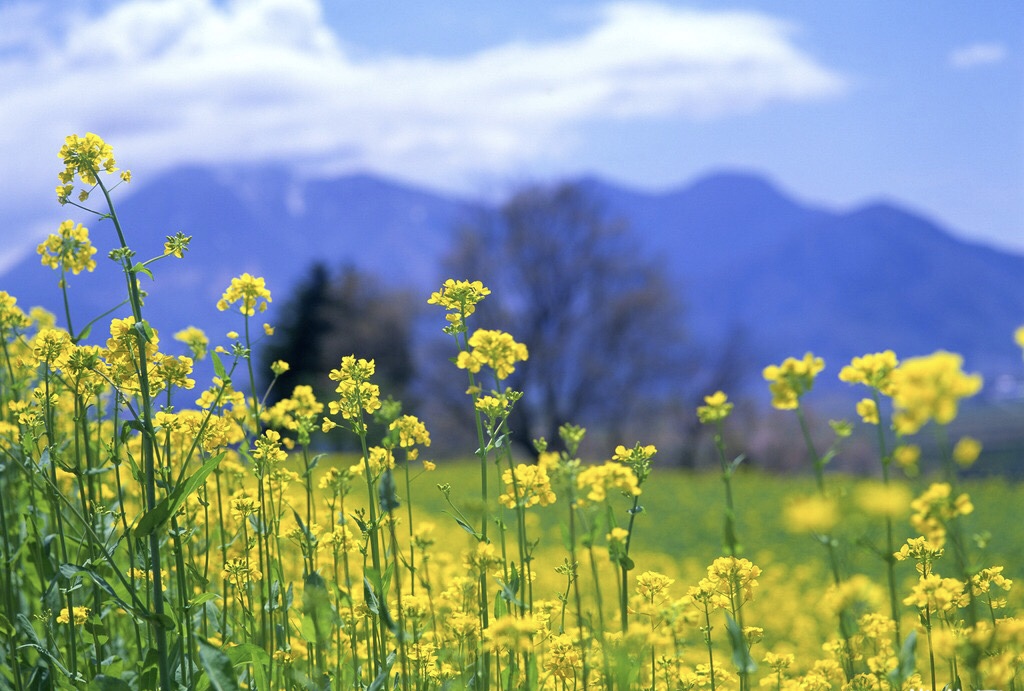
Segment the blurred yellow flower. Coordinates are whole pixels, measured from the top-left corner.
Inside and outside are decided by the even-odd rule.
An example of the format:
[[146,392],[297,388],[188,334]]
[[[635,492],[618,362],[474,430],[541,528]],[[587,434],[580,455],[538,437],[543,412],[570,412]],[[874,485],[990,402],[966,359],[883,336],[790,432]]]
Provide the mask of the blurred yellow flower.
[[699,421],[705,424],[717,422],[721,421],[727,418],[733,409],[733,404],[727,400],[727,395],[721,391],[716,392],[704,397],[705,405],[697,407],[697,414]]
[[939,350],[931,355],[907,359],[892,372],[893,400],[895,411],[893,418],[894,427],[899,435],[914,434],[932,420],[941,425],[946,425],[957,416],[959,400],[975,395],[982,387],[981,375],[964,373],[962,368],[963,361],[960,355]]
[[808,497],[792,498],[787,502],[783,512],[784,523],[789,531],[796,533],[807,533],[826,534],[838,523],[840,518],[838,506],[833,499],[819,495],[813,495]]
[[981,442],[974,438],[969,436],[964,436],[959,439],[953,448],[952,455],[954,461],[962,467],[968,467],[974,464],[981,452],[982,448]]
[[770,365],[764,368],[763,373],[764,379],[769,382],[773,406],[778,409],[793,409],[797,408],[799,400],[804,394],[811,390],[815,378],[824,368],[824,360],[809,352],[801,359],[787,358],[779,365]]

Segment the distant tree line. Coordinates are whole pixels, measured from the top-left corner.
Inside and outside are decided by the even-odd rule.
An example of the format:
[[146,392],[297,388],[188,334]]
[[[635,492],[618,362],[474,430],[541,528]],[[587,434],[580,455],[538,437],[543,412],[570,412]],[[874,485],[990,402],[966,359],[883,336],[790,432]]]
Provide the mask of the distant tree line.
[[[641,256],[627,224],[609,214],[577,184],[529,185],[514,192],[497,210],[485,210],[456,229],[454,246],[444,268],[447,276],[481,281],[493,291],[474,316],[471,327],[506,330],[529,348],[529,359],[518,366],[508,385],[526,393],[510,422],[515,440],[523,451],[532,450],[532,440],[540,436],[557,445],[557,428],[566,421],[590,427],[592,435],[612,443],[631,443],[656,433],[652,428],[665,425],[665,411],[697,405],[705,391],[694,385],[725,387],[738,375],[734,352],[720,350],[715,359],[699,352],[685,335],[683,304],[658,260]],[[280,326],[261,355],[266,363],[282,358],[292,366],[273,387],[270,403],[290,394],[296,384],[310,384],[323,402],[332,399],[334,385],[326,376],[345,353],[375,358],[381,390],[404,400],[407,412],[418,412],[441,430],[467,429],[466,381],[450,364],[452,341],[440,334],[441,315],[432,315],[437,329],[417,329],[417,316],[422,315],[426,300],[349,266],[334,274],[323,264],[316,264],[286,304]],[[679,421],[678,434],[691,435],[701,432],[693,420]]]

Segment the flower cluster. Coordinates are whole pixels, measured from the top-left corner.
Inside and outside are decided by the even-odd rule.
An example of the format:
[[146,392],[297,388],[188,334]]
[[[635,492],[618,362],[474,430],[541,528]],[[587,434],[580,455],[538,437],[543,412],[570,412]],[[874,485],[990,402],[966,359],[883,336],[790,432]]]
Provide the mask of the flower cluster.
[[41,262],[44,266],[65,271],[70,271],[77,276],[82,270],[91,272],[96,268],[96,263],[93,257],[97,250],[90,242],[88,229],[80,224],[76,224],[71,220],[65,220],[59,225],[57,233],[49,235],[45,241],[38,245],[37,252],[41,257]]
[[769,387],[772,394],[772,405],[778,409],[796,409],[800,398],[812,388],[815,378],[824,368],[824,360],[809,352],[801,359],[787,358],[779,365],[769,365],[763,369],[763,378],[770,383]]
[[517,464],[513,470],[508,469],[504,470],[502,477],[505,487],[504,493],[499,496],[499,502],[508,508],[512,509],[518,506],[526,508],[537,505],[547,506],[555,502],[556,496],[552,488],[546,467],[538,464]]
[[705,405],[697,407],[697,415],[700,422],[705,424],[716,423],[722,421],[728,417],[732,411],[734,406],[733,403],[728,401],[725,393],[720,390],[710,395],[704,397]]
[[[67,136],[64,144],[58,154],[65,166],[64,170],[57,175],[61,183],[57,188],[57,199],[62,204],[67,203],[74,188],[74,180],[77,175],[83,183],[94,187],[98,182],[97,175],[102,171],[113,173],[117,171],[112,149],[102,138],[93,133],[88,133],[82,138],[74,134]],[[129,182],[131,178],[130,171],[123,171],[120,176],[122,181]],[[88,199],[88,191],[83,190],[79,197],[80,202]]]
[[600,465],[589,466],[578,473],[577,484],[579,490],[586,493],[586,500],[593,502],[602,502],[606,500],[609,492],[616,490],[627,496],[637,496],[641,494],[641,489],[636,475],[631,468],[616,462],[607,462]]
[[839,379],[844,382],[852,384],[863,384],[880,392],[885,395],[892,395],[891,375],[898,365],[897,357],[891,349],[882,352],[867,354],[852,359],[851,364],[844,366],[840,372]]
[[246,316],[254,316],[257,309],[261,312],[265,311],[272,300],[271,293],[265,286],[265,280],[261,277],[256,277],[244,272],[241,276],[232,278],[231,283],[217,303],[217,310],[224,311],[236,302],[240,302],[239,311]]
[[982,385],[981,375],[964,373],[962,369],[962,357],[953,353],[939,351],[931,355],[907,359],[891,373],[893,403],[896,410],[893,419],[894,426],[898,433],[904,435],[914,434],[932,420],[941,425],[948,424],[957,416],[959,400],[977,394]]
[[515,363],[529,359],[526,346],[516,342],[510,334],[501,331],[477,329],[467,342],[471,350],[460,352],[456,361],[457,367],[476,373],[485,365],[491,368],[499,380],[503,380],[515,371]]
[[912,515],[910,521],[915,530],[925,537],[934,549],[941,548],[945,545],[947,524],[954,518],[972,513],[974,508],[969,497],[965,492],[953,499],[951,486],[947,483],[933,483],[924,493],[911,502]]
[[445,316],[450,323],[448,328],[453,333],[466,332],[465,319],[475,312],[477,304],[490,294],[490,290],[479,281],[471,281],[447,279],[440,290],[432,293],[428,300],[428,304],[440,305],[451,313]]
[[366,429],[362,419],[363,413],[370,414],[381,408],[379,387],[368,380],[375,374],[375,364],[373,360],[360,359],[351,355],[343,357],[339,368],[330,371],[329,378],[339,383],[334,391],[338,394],[337,400],[329,401],[329,410],[332,415],[341,414],[344,419],[351,421],[362,429]]

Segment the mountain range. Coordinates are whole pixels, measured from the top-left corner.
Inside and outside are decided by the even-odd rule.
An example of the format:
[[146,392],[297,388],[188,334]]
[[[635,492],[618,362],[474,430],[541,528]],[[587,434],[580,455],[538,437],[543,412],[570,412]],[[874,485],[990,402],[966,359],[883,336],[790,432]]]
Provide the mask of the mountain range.
[[[657,193],[636,191],[595,177],[576,180],[610,215],[627,222],[637,251],[659,263],[686,306],[687,329],[694,339],[714,349],[739,336],[753,378],[764,365],[811,350],[825,358],[833,374],[854,355],[892,347],[901,358],[946,349],[963,353],[967,368],[991,378],[1021,373],[1021,352],[1012,342],[1013,329],[1024,321],[1024,257],[961,239],[937,222],[892,202],[874,202],[846,210],[829,209],[796,199],[764,177],[746,172],[719,172],[679,188]],[[256,166],[244,169],[195,167],[175,169],[136,189],[119,203],[119,217],[140,260],[161,254],[164,237],[180,230],[194,239],[185,260],[167,258],[151,266],[157,278],[147,302],[148,316],[165,337],[190,324],[203,328],[213,337],[241,326],[239,315],[216,312],[215,303],[232,277],[245,271],[264,276],[275,297],[268,321],[316,260],[335,268],[348,264],[426,298],[446,278],[444,263],[460,225],[497,211],[497,204],[453,196],[366,174],[303,181],[281,168]],[[76,328],[118,303],[124,279],[103,256],[114,246],[111,222],[81,218],[99,249],[97,272],[68,277]],[[56,275],[30,253],[0,273],[0,288],[17,296],[21,306],[40,305],[63,315]]]

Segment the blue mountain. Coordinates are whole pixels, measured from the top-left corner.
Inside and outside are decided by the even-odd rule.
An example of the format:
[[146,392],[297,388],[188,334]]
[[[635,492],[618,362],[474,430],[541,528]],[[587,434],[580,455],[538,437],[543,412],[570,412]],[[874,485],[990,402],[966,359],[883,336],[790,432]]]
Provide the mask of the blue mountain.
[[[892,347],[902,357],[944,348],[964,353],[968,367],[991,376],[1020,371],[1020,352],[1012,343],[1012,330],[1024,320],[1024,257],[960,239],[936,222],[891,203],[873,203],[843,211],[821,208],[796,199],[762,176],[746,172],[722,172],[659,194],[634,190],[593,177],[576,180],[609,214],[628,223],[637,251],[660,263],[687,307],[687,325],[694,338],[716,348],[742,333],[745,358],[755,374],[765,364],[811,349],[824,357],[833,371],[856,354]],[[239,315],[216,312],[215,303],[232,277],[244,271],[264,276],[275,297],[269,321],[315,260],[334,268],[349,265],[375,274],[388,284],[407,288],[426,298],[446,276],[443,261],[455,243],[458,228],[497,212],[495,206],[363,174],[304,181],[276,167],[232,168],[189,167],[173,170],[134,191],[119,207],[119,214],[140,259],[160,254],[164,237],[180,230],[194,239],[185,260],[166,259],[152,266],[157,279],[147,300],[148,316],[166,338],[186,325],[197,325],[215,336],[240,326]],[[103,257],[113,247],[111,223],[83,220],[100,250],[96,273],[69,277],[76,326],[118,304],[124,278]],[[18,296],[20,305],[41,305],[62,314],[56,273],[42,267],[33,253],[0,274],[0,288]]]

